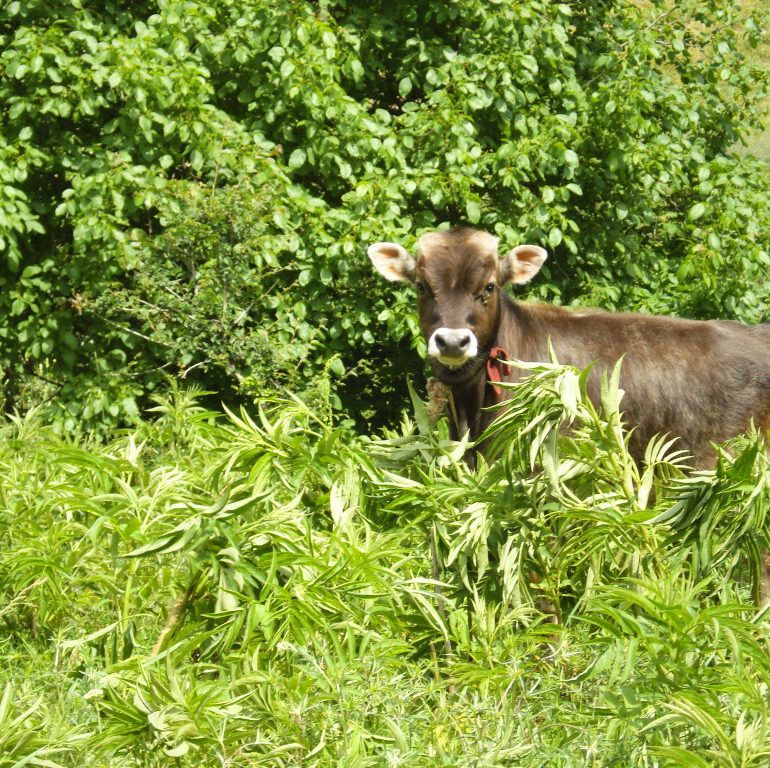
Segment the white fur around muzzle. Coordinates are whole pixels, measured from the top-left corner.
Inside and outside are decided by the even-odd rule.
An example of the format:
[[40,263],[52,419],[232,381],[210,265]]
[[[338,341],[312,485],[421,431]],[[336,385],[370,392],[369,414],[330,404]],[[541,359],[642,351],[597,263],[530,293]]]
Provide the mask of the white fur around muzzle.
[[[435,330],[428,340],[428,355],[437,360],[446,367],[453,368],[461,367],[471,359],[475,358],[478,352],[478,342],[474,333],[469,328],[448,328],[442,327]],[[446,345],[458,345],[462,338],[470,335],[470,342],[460,355],[447,355],[442,352],[437,342],[437,335],[442,337]]]

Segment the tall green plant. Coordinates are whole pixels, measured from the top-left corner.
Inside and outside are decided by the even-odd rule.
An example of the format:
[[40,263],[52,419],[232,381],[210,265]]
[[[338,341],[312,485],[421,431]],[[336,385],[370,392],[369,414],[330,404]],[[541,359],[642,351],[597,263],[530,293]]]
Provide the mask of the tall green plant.
[[[352,766],[543,766],[762,765],[768,751],[767,683],[770,655],[765,617],[750,605],[750,561],[765,525],[766,468],[756,435],[725,445],[715,471],[690,476],[665,438],[649,446],[647,468],[635,466],[625,447],[616,379],[605,382],[602,410],[585,398],[583,373],[553,364],[533,366],[489,438],[500,450],[498,461],[471,470],[461,461],[467,446],[449,441],[445,423],[433,430],[416,395],[414,413],[385,435],[359,436],[298,399],[278,400],[223,418],[200,406],[193,391],[157,398],[152,419],[106,443],[61,439],[33,413],[0,428],[0,662],[9,688],[0,705],[0,763],[23,764],[170,766]],[[561,625],[550,623],[541,598],[560,608]]]

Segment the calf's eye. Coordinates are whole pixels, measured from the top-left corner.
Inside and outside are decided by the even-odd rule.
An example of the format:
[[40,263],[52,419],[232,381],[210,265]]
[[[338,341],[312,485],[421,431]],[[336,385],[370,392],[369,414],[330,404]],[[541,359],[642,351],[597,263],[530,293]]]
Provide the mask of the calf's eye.
[[425,288],[424,284],[420,282],[416,282],[415,285],[416,292],[420,295],[424,294],[426,289]]
[[482,304],[486,304],[491,296],[494,292],[496,288],[496,283],[488,283],[485,287],[483,291],[477,296],[477,300],[481,302]]

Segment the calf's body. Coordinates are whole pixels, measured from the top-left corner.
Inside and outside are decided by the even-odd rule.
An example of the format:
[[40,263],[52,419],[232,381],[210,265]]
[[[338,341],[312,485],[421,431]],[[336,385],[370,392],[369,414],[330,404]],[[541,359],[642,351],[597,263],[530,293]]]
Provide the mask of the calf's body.
[[[646,315],[572,310],[540,304],[516,303],[504,296],[494,346],[503,347],[514,360],[548,362],[550,341],[558,361],[582,369],[593,364],[588,383],[590,398],[598,402],[601,371],[610,371],[622,356],[621,385],[625,391],[621,407],[626,426],[632,427],[631,449],[636,458],[641,458],[649,441],[658,433],[679,437],[678,447],[691,452],[695,466],[708,466],[713,459],[712,442],[724,440],[747,430],[752,422],[762,430],[770,429],[770,326],[751,327],[728,321],[696,321]],[[477,418],[473,408],[469,413],[472,436],[477,437],[495,414],[481,411]],[[494,403],[492,387],[483,387],[485,406]],[[514,368],[504,377],[511,381],[523,373]],[[465,402],[464,393],[457,391],[459,403]]]
[[[625,392],[621,407],[626,426],[633,429],[630,450],[640,460],[650,439],[658,433],[680,438],[677,446],[691,452],[694,466],[707,467],[714,462],[712,444],[744,432],[752,424],[766,432],[770,427],[770,324],[751,327],[729,321],[696,321],[656,316],[567,309],[548,305],[514,301],[500,288],[506,283],[527,283],[539,270],[547,256],[542,247],[522,245],[499,259],[497,237],[469,228],[424,234],[419,240],[416,259],[397,243],[380,242],[369,247],[368,254],[376,269],[388,279],[411,281],[417,290],[420,327],[428,343],[429,360],[436,378],[451,388],[458,423],[453,425],[455,437],[468,433],[474,441],[501,411],[484,409],[511,395],[507,389],[498,394],[488,381],[488,362],[502,349],[509,358],[532,362],[549,362],[549,343],[559,362],[583,369],[593,364],[588,383],[590,397],[598,401],[601,371],[612,369],[622,356],[621,385]],[[763,554],[763,601],[770,599],[770,556]],[[514,381],[524,373],[513,366],[499,368],[503,380]]]
[[[502,259],[498,258],[496,237],[470,228],[425,234],[419,240],[416,260],[396,243],[377,243],[368,250],[375,267],[389,280],[408,280],[416,286],[421,330],[428,341],[429,359],[436,377],[451,388],[457,417],[456,436],[467,433],[475,440],[499,411],[483,410],[511,393],[504,390],[500,396],[488,382],[487,362],[492,349],[503,349],[509,358],[532,362],[548,362],[550,343],[559,362],[582,368],[593,365],[589,380],[589,396],[598,401],[601,372],[613,368],[622,357],[621,385],[625,392],[621,406],[625,424],[634,430],[630,449],[639,460],[649,440],[658,433],[679,438],[678,446],[691,452],[695,466],[708,466],[713,460],[712,443],[744,432],[752,422],[762,430],[770,429],[770,324],[750,327],[732,321],[697,321],[647,315],[571,309],[526,302],[514,302],[500,287],[507,282],[527,283],[545,262],[545,251],[535,246],[519,246]],[[512,381],[523,375],[516,367],[501,366],[502,379]]]

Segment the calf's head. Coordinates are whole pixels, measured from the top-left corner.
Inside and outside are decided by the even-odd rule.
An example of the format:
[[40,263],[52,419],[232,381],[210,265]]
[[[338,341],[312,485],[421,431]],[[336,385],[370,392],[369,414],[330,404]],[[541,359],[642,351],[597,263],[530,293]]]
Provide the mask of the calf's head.
[[525,284],[538,272],[546,258],[545,250],[537,246],[519,245],[502,258],[498,258],[498,238],[488,233],[472,229],[462,228],[424,234],[418,239],[416,259],[399,244],[379,241],[368,248],[368,254],[375,268],[388,280],[412,282],[418,295],[418,312],[421,331],[428,343],[428,354],[435,375],[446,384],[459,384],[470,380],[484,365],[497,336],[501,309],[500,289],[506,283]]

